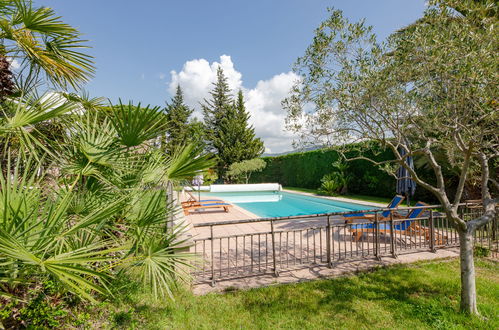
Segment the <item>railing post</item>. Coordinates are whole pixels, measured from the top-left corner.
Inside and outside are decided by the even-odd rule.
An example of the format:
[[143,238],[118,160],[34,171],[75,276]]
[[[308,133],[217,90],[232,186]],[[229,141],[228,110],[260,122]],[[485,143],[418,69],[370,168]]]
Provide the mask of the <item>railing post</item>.
[[394,227],[393,214],[391,211],[390,216],[390,237],[391,237],[390,241],[390,245],[391,253],[393,258],[397,258],[397,256],[395,250],[395,246],[394,231]]
[[210,231],[211,249],[211,285],[214,286],[215,286],[216,280],[215,280],[214,261],[214,242],[213,225],[210,225]]
[[375,251],[374,256],[375,254],[376,259],[380,260],[381,259],[379,255],[379,231],[378,216],[378,212],[375,212],[374,224],[375,226]]
[[273,258],[273,268],[274,274],[276,277],[280,275],[279,274],[277,268],[276,256],[275,241],[274,223],[273,220],[270,221],[271,225],[272,244],[272,248],[273,254],[272,252]]
[[332,268],[331,253],[331,232],[330,217],[328,214],[327,218],[326,237],[326,242],[327,262],[327,266],[328,268]]
[[430,214],[429,218],[430,224],[430,251],[434,253],[436,252],[435,243],[435,238],[434,221],[433,210],[430,210]]
[[499,209],[497,207],[496,209],[496,214],[493,219],[491,225],[492,223],[492,240],[495,241],[497,236],[497,219],[499,218],[498,211],[499,213]]

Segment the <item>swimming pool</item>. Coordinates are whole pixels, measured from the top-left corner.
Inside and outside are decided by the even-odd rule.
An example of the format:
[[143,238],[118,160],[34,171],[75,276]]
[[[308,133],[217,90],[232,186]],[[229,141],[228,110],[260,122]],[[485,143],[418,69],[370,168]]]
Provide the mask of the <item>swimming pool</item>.
[[308,215],[335,212],[344,212],[364,210],[374,208],[369,206],[358,204],[338,201],[317,197],[281,191],[273,192],[231,192],[209,193],[202,193],[202,198],[207,199],[211,197],[222,199],[230,203],[235,204],[251,212],[260,217],[279,217],[301,215]]

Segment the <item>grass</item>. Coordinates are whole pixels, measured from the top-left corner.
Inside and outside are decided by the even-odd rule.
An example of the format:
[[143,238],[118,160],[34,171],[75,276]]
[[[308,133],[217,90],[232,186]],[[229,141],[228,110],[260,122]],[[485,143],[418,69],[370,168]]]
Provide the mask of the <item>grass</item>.
[[434,329],[499,329],[498,311],[499,307],[499,275],[497,262],[477,258],[477,276],[478,306],[483,318],[458,313],[459,301],[459,268],[458,261],[423,262],[409,265],[399,265],[353,276],[233,292],[198,296],[182,291],[175,301],[154,301],[150,295],[131,292],[118,306],[105,305],[92,314],[101,328],[114,326],[154,329],[236,329],[245,328],[280,329],[357,328]]
[[[352,194],[347,194],[343,195],[338,195],[338,197],[350,198],[351,199],[360,201],[380,203],[383,204],[388,204],[391,200],[392,198],[381,197],[364,195]],[[284,187],[284,189],[293,190],[293,191],[311,193],[320,195],[317,189],[312,189],[292,187]],[[411,205],[415,205],[417,201],[411,201],[410,203]],[[406,206],[405,200],[402,204],[402,206]]]

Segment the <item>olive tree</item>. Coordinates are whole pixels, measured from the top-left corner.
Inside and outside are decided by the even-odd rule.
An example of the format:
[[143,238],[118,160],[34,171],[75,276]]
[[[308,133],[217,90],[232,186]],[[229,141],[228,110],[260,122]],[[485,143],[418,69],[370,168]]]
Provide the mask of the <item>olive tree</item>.
[[[461,12],[465,9],[466,16],[453,9],[454,1],[432,1],[423,17],[414,24],[390,36],[386,42],[378,43],[370,27],[365,25],[363,21],[351,24],[337,11],[331,10],[331,16],[316,29],[312,44],[306,50],[305,55],[296,61],[295,71],[302,77],[283,104],[288,112],[287,123],[290,130],[301,133],[302,142],[333,144],[339,148],[347,142],[364,141],[363,145],[368,147],[370,142],[380,144],[393,151],[393,159],[377,163],[372,158],[359,156],[378,165],[391,174],[400,166],[404,166],[418,185],[432,193],[439,200],[446,215],[459,234],[461,275],[461,310],[477,314],[474,261],[473,256],[473,232],[493,219],[498,199],[491,196],[498,190],[495,171],[499,154],[497,87],[497,16],[484,14],[497,7],[493,2],[459,1]],[[464,219],[458,210],[466,182],[476,177],[480,177],[483,212],[474,219]],[[407,157],[421,157],[428,162],[434,175],[432,180],[424,180],[406,162]],[[459,168],[457,189],[451,191],[443,173],[443,160],[435,155],[445,151],[445,161]]]
[[263,159],[259,158],[254,159],[246,160],[239,162],[234,163],[229,167],[229,171],[227,172],[227,176],[234,179],[238,182],[241,178],[247,185],[252,173],[262,171],[266,167],[266,163]]

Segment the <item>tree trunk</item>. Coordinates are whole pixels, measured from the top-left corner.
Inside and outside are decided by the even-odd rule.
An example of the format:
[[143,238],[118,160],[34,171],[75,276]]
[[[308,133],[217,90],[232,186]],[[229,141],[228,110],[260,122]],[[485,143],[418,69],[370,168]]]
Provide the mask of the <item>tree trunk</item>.
[[460,258],[461,280],[461,303],[460,307],[462,312],[474,314],[478,314],[476,299],[476,294],[475,273],[473,255],[473,233],[469,229],[465,232],[459,232],[460,246]]

